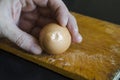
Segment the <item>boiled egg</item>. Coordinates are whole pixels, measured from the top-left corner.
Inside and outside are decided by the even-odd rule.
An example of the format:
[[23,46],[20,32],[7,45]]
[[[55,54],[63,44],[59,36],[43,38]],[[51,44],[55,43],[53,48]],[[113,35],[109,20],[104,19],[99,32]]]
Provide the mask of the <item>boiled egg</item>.
[[71,37],[70,33],[66,27],[63,27],[55,23],[52,23],[48,24],[45,26],[43,28],[40,32],[39,41],[41,46],[44,51],[50,54],[60,54],[65,52],[69,47],[71,43]]

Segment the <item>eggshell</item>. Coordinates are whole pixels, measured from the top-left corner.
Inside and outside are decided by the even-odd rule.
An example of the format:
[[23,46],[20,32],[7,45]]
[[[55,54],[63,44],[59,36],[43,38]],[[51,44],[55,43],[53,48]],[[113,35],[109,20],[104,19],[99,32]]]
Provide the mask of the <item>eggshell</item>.
[[43,29],[41,30],[39,38],[40,44],[43,50],[47,52],[47,53],[54,54],[60,54],[66,51],[69,47],[71,43],[71,36],[67,28],[65,27],[63,27],[57,24],[53,23],[52,23],[50,24],[49,24],[43,27]]

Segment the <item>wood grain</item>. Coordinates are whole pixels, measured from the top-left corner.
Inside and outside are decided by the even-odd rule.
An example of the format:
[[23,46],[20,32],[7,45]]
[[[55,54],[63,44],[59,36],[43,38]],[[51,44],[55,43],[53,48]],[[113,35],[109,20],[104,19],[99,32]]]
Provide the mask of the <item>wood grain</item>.
[[49,69],[76,80],[111,80],[115,77],[116,73],[120,70],[120,25],[118,25],[104,21],[93,18],[75,13],[71,13],[76,17],[77,21],[81,35],[82,33],[83,39],[82,43],[78,44],[72,43],[69,49],[64,53],[60,55],[49,55],[45,53],[41,54],[43,55],[38,55],[38,56],[30,54],[19,48],[12,43],[8,40],[3,38],[3,39],[0,40],[0,49],[2,49],[12,53],[12,54],[16,55],[25,59],[33,62],[41,66],[43,66]]

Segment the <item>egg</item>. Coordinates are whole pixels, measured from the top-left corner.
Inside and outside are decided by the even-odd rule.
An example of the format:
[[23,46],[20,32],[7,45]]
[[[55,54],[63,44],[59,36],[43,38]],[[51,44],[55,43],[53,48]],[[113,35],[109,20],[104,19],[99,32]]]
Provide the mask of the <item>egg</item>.
[[66,51],[69,47],[71,43],[71,36],[67,28],[65,27],[63,27],[55,23],[51,23],[47,25],[43,27],[43,28],[40,32],[39,41],[41,46],[44,51],[50,54],[60,54]]

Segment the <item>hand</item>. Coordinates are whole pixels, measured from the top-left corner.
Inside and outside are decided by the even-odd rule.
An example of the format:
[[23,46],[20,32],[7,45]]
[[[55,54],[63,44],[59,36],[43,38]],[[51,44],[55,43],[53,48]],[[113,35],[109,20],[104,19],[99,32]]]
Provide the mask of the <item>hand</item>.
[[78,31],[78,27],[75,19],[70,13],[64,3],[60,0],[1,0],[0,3],[0,36],[3,36],[7,38],[18,45],[20,47],[26,50],[27,51],[31,52],[35,54],[40,54],[42,51],[41,47],[38,44],[37,37],[38,39],[39,32],[41,28],[42,27],[47,24],[53,22],[55,22],[61,25],[62,26],[66,26],[70,32],[71,33],[73,42],[81,42],[82,38],[79,33]]

